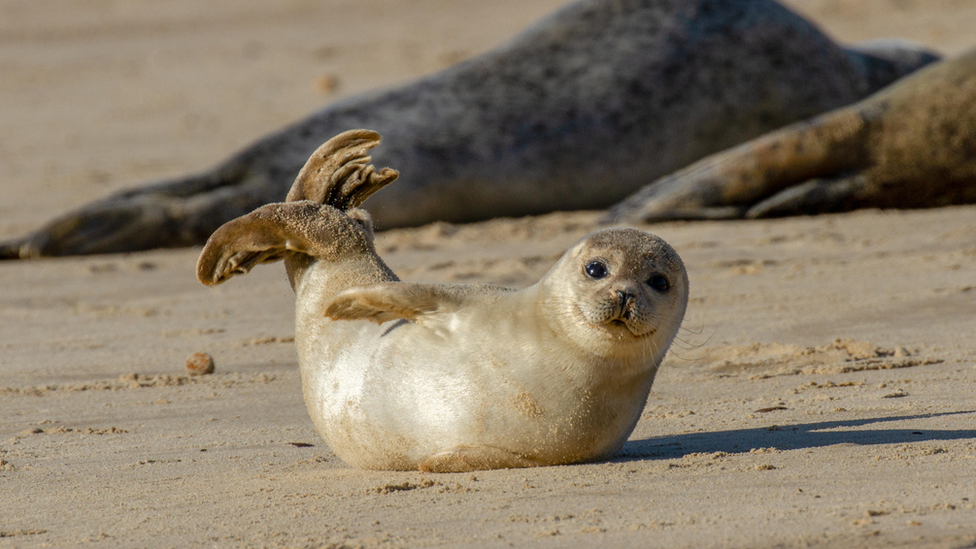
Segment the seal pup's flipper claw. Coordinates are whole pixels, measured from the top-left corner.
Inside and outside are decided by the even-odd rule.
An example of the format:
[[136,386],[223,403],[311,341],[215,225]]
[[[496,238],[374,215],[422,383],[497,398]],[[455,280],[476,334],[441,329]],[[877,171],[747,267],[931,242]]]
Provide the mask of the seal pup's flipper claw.
[[256,265],[284,259],[289,279],[293,288],[314,260],[367,262],[379,273],[378,280],[398,280],[375,252],[371,218],[367,212],[358,208],[368,197],[397,178],[398,172],[388,168],[376,171],[365,152],[380,143],[380,134],[369,130],[350,130],[334,137],[318,148],[308,160],[296,179],[284,202],[265,205],[246,215],[225,223],[210,236],[197,262],[197,278],[206,285],[216,285],[236,274],[244,274]]
[[330,139],[319,147],[310,157],[298,175],[286,198],[287,202],[309,200],[322,204],[328,204],[342,211],[359,207],[371,195],[397,179],[398,172],[390,168],[377,169],[369,163],[372,159],[366,153],[381,142],[380,134],[372,130],[358,129],[344,132]]
[[[367,255],[373,248],[368,226],[368,219],[353,218],[330,206],[307,201],[269,204],[223,225],[209,238],[197,262],[197,276],[199,281],[206,285],[214,286],[237,274],[245,274],[256,265],[284,259],[290,254],[301,254],[312,257],[321,257],[337,260],[358,255]],[[359,211],[359,218],[366,213]]]
[[438,452],[424,459],[419,465],[419,470],[423,472],[444,473],[507,468],[523,468],[537,466],[541,464],[533,460],[495,447],[476,445],[463,445],[444,451]]
[[367,320],[379,324],[393,320],[403,319],[416,322],[422,325],[430,322],[439,315],[450,313],[460,308],[467,294],[471,293],[471,287],[446,285],[393,282],[354,287],[343,291],[336,295],[326,307],[325,316],[335,320]]

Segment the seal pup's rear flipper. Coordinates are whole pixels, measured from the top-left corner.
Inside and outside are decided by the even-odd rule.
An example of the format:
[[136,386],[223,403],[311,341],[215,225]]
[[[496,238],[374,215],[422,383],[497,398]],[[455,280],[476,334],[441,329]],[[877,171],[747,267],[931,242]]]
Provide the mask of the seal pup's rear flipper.
[[198,259],[197,278],[204,284],[212,286],[223,282],[237,274],[245,274],[258,264],[274,262],[298,254],[313,258],[325,258],[336,261],[356,256],[375,256],[369,219],[364,211],[357,209],[353,217],[330,206],[307,201],[265,205],[249,214],[226,223],[211,236]]
[[370,196],[380,189],[396,180],[399,174],[391,168],[375,169],[367,152],[381,142],[381,135],[373,130],[357,129],[344,132],[333,137],[319,147],[310,157],[298,175],[286,198],[287,202],[306,200],[329,205],[343,211],[359,207]]
[[210,236],[198,261],[197,278],[206,285],[216,285],[236,274],[244,274],[256,265],[285,259],[292,286],[311,262],[309,258],[338,260],[358,254],[370,259],[391,279],[396,279],[378,257],[372,244],[373,234],[370,216],[358,207],[371,195],[397,179],[399,173],[389,168],[376,170],[366,153],[381,142],[380,134],[370,130],[359,129],[344,132],[328,140],[312,154],[298,175],[284,203],[269,204],[223,225]]
[[511,291],[501,287],[486,285],[451,285],[390,282],[350,288],[336,295],[326,307],[325,316],[335,320],[367,320],[379,324],[393,320],[403,319],[416,322],[422,325],[432,325],[446,315],[458,310],[470,295],[484,296],[484,290]]

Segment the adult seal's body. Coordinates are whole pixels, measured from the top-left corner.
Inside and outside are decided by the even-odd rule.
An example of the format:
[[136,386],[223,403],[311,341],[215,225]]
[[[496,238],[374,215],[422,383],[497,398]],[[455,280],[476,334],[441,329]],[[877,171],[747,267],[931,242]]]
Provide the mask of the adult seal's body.
[[0,245],[0,258],[118,252],[200,244],[220,225],[263,204],[279,200],[311,152],[327,138],[349,127],[369,127],[382,133],[392,145],[377,153],[377,162],[400,167],[401,183],[370,203],[374,218],[381,228],[416,225],[438,220],[457,222],[571,209],[607,207],[648,183],[702,157],[791,122],[854,102],[936,57],[911,46],[871,44],[860,49],[841,48],[804,19],[771,0],[581,0],[571,4],[498,49],[406,85],[340,101],[298,123],[262,139],[206,173],[119,193],[69,213],[22,239]]
[[976,202],[976,49],[956,58],[931,65],[860,102],[787,127],[709,157],[647,186],[609,212],[606,222],[630,222],[682,218],[749,218],[845,211],[865,207],[899,208],[932,207]]
[[358,129],[338,136],[319,148],[299,176],[285,203],[267,205],[220,228],[209,240],[198,262],[198,279],[212,286],[259,263],[283,258],[296,294],[296,339],[305,400],[313,422],[335,453],[348,463],[364,468],[457,471],[570,463],[607,458],[619,450],[639,418],[658,367],[680,325],[688,298],[688,279],[677,253],[660,238],[635,229],[608,229],[591,234],[567,252],[539,283],[519,291],[493,286],[413,284],[400,282],[375,252],[368,214],[357,208],[365,198],[397,177],[392,170],[374,171],[365,152],[380,141],[376,133]]

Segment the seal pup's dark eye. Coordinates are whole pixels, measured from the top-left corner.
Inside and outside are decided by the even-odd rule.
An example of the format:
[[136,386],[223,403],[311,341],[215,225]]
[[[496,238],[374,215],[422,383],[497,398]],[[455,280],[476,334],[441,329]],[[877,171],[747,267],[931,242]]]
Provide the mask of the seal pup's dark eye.
[[601,261],[590,261],[585,267],[585,272],[590,278],[595,280],[605,278],[608,274],[608,267]]
[[653,275],[648,279],[647,284],[652,288],[660,292],[665,292],[669,290],[670,286],[668,279],[663,275],[658,273]]

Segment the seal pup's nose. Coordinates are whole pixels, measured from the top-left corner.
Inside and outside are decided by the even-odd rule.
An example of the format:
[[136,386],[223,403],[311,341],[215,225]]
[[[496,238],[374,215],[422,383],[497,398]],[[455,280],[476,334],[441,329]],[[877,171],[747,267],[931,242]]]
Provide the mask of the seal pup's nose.
[[615,318],[622,319],[627,319],[630,317],[632,306],[635,300],[635,296],[633,293],[619,289],[612,290],[617,298],[616,311]]
[[617,289],[614,291],[620,302],[621,307],[625,307],[636,298],[633,293],[632,293]]

